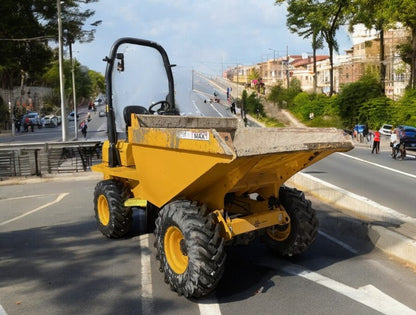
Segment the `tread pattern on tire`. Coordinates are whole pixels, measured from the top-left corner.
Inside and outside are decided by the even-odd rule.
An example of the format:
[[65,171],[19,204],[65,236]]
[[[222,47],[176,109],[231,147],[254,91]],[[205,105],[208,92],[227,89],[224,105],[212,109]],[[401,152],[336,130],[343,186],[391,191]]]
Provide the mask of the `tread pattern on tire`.
[[[155,246],[157,250],[156,258],[160,261],[160,271],[164,272],[166,282],[170,285],[171,289],[186,297],[200,297],[206,295],[215,289],[224,272],[226,256],[224,248],[224,241],[220,234],[220,225],[215,225],[210,215],[206,216],[202,215],[202,207],[189,201],[175,201],[165,206],[160,212],[156,221],[155,238]],[[180,229],[184,237],[188,254],[188,264],[184,274],[176,274],[170,267],[165,255],[164,248],[164,236],[166,231],[169,226],[175,226]]]
[[315,240],[317,235],[319,223],[314,210],[312,209],[310,201],[306,199],[303,192],[293,188],[282,186],[279,193],[279,200],[288,213],[291,219],[291,232],[286,240],[279,242],[271,238],[266,234],[266,241],[271,249],[283,256],[287,256],[298,255],[306,251],[312,244]]
[[[94,207],[95,215],[98,227],[102,234],[109,238],[121,238],[131,231],[132,224],[132,209],[124,206],[124,201],[129,197],[130,193],[127,187],[124,186],[121,182],[114,180],[103,180],[96,185],[94,193]],[[100,195],[104,195],[108,203],[110,215],[110,219],[107,225],[102,224],[99,218],[97,206],[97,202]]]

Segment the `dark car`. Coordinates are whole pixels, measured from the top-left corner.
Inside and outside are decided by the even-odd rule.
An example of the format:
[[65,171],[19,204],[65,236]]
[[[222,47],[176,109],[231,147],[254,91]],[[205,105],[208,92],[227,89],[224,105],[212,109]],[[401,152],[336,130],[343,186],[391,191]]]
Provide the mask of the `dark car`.
[[416,149],[416,127],[403,125],[399,125],[398,127],[399,129],[404,131],[405,135],[405,140],[404,140],[406,149],[407,148],[414,149]]

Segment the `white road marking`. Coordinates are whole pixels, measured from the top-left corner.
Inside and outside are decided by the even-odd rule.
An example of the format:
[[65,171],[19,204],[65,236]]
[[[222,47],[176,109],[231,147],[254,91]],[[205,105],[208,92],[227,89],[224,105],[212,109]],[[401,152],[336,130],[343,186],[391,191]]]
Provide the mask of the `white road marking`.
[[356,255],[357,253],[358,255],[358,251],[354,249],[354,248],[347,244],[335,238],[324,232],[319,230],[318,233],[326,238],[342,247],[352,253]]
[[29,195],[25,196],[21,196],[8,198],[2,199],[0,197],[0,201],[18,200],[20,199],[35,198],[42,196],[45,196],[43,195]]
[[211,102],[209,102],[210,106],[218,113],[219,116],[220,114],[220,117],[224,117],[224,115],[219,112]]
[[0,315],[7,315],[7,314],[3,307],[2,306],[1,304],[0,307]]
[[197,105],[196,106],[196,102],[193,100],[192,99],[192,104],[193,104],[196,110],[195,114],[196,113],[197,114],[201,114],[201,113]]
[[0,226],[3,226],[7,224],[20,219],[24,217],[39,211],[43,209],[59,202],[66,196],[70,193],[61,193],[54,201],[50,202],[32,210],[25,213],[21,215],[11,219],[1,222],[0,221]]
[[415,175],[400,171],[399,170],[384,166],[373,162],[367,161],[363,159],[349,155],[345,153],[338,152],[338,154],[361,162],[365,163],[381,168],[403,175],[416,179],[416,175]]
[[416,311],[411,309],[398,301],[379,290],[375,287],[371,285],[367,285],[356,289],[334,280],[319,274],[306,269],[298,265],[292,264],[284,267],[283,270],[290,274],[302,277],[332,290],[350,298],[375,310],[383,314],[390,315],[404,314],[409,315],[416,315]]
[[[211,102],[212,101],[206,102],[210,104],[209,105],[217,112],[220,117],[224,117],[224,115],[219,112]],[[195,92],[203,94],[208,94],[197,90],[194,90]],[[194,102],[194,106],[196,106],[195,104]]]
[[142,303],[142,314],[146,315],[154,314],[153,295],[152,287],[151,268],[151,260],[150,256],[151,252],[149,246],[149,234],[145,234],[140,236],[140,245],[141,267],[141,271]]
[[220,315],[221,313],[219,305],[217,301],[218,300],[213,299],[212,300],[208,300],[204,301],[207,303],[202,304],[200,303],[198,304],[200,312],[201,315]]

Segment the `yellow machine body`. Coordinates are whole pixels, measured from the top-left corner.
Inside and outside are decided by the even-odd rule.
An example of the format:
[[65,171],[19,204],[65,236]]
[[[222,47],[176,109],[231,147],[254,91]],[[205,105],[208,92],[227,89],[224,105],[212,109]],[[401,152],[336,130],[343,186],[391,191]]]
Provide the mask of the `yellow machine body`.
[[[130,189],[133,196],[125,202],[125,206],[145,206],[147,200],[159,208],[174,200],[182,199],[196,201],[207,206],[208,211],[215,212],[218,223],[223,224],[223,236],[228,240],[237,235],[275,225],[287,224],[290,218],[282,207],[276,209],[270,208],[266,201],[259,201],[249,197],[252,194],[278,197],[280,187],[293,175],[301,170],[335,152],[353,149],[352,141],[346,139],[340,130],[333,128],[244,128],[236,118],[224,118],[142,115],[132,114],[127,140],[119,140],[116,146],[120,157],[121,165],[116,167],[108,167],[108,141],[104,142],[102,163],[94,166],[93,171],[104,173],[104,178],[122,180]],[[233,194],[244,206],[227,205],[225,199],[226,194]]]

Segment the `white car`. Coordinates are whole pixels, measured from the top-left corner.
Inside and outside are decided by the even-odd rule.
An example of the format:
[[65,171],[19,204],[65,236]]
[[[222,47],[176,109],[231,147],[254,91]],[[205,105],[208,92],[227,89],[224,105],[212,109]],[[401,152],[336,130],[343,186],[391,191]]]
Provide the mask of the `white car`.
[[391,135],[392,129],[393,126],[390,124],[383,124],[381,128],[379,130],[380,134],[384,135],[389,136]]
[[56,127],[58,124],[58,120],[57,116],[50,114],[52,115],[47,115],[42,118],[43,122],[43,126]]

